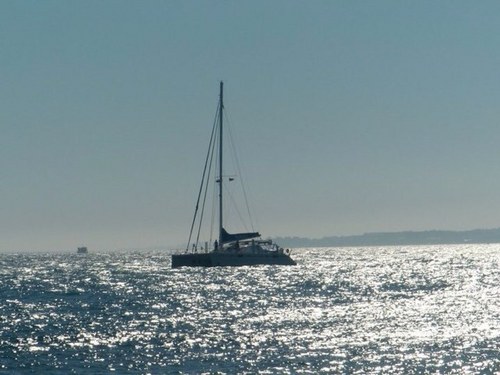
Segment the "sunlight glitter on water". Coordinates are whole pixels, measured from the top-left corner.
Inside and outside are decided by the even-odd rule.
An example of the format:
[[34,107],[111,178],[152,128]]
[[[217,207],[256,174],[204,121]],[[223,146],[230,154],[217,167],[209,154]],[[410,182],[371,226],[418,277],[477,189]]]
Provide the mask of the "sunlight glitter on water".
[[236,373],[409,373],[464,373],[493,372],[499,369],[500,283],[497,266],[500,262],[500,245],[468,245],[463,246],[320,249],[303,249],[293,253],[299,264],[295,267],[188,268],[171,270],[169,254],[95,254],[84,257],[69,255],[45,255],[1,256],[0,345],[0,372],[29,373],[37,369],[44,369],[52,373],[89,373],[115,371],[119,373],[201,373],[205,372]]

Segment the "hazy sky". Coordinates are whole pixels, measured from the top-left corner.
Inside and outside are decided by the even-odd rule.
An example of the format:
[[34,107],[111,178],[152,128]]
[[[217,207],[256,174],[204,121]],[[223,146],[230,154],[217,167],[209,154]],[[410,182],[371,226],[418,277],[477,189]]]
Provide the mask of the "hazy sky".
[[500,1],[139,1],[36,1],[0,1],[0,251],[73,249],[82,244],[97,250],[181,244],[186,241],[207,142],[218,99],[218,81],[225,80],[225,102],[238,145],[258,230],[265,236],[308,236],[345,235],[376,231],[489,228],[500,226]]

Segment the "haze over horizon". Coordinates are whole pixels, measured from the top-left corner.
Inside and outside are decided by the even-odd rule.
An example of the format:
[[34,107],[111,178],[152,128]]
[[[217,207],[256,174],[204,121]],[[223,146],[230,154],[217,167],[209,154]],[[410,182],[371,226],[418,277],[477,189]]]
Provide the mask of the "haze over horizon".
[[221,79],[225,84],[225,105],[235,134],[257,228],[264,237],[298,236],[316,238],[378,232],[418,231],[435,229],[458,230],[500,227],[500,125],[500,70],[500,3],[494,1],[344,2],[338,1],[208,2],[186,1],[97,1],[73,2],[59,1],[0,2],[0,79],[0,192],[0,251],[74,249],[82,245],[97,249],[167,246],[186,243]]

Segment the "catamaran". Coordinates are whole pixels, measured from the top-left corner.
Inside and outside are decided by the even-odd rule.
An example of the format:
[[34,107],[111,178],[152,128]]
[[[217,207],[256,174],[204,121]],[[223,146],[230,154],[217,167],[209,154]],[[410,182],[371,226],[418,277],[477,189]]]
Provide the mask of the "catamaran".
[[[172,255],[172,269],[184,266],[201,267],[224,266],[269,265],[296,265],[295,261],[291,258],[289,249],[284,249],[270,240],[263,240],[259,232],[252,232],[228,233],[224,227],[223,213],[224,203],[223,197],[224,189],[224,180],[233,181],[233,177],[225,176],[223,172],[223,113],[224,109],[223,98],[223,82],[220,82],[220,90],[217,114],[211,135],[203,173],[188,241],[185,252]],[[215,176],[215,181],[218,187],[218,236],[211,246],[212,241],[207,241],[204,248],[199,245],[199,239],[206,198],[208,189],[214,153],[218,162],[218,176]],[[199,222],[196,239],[192,239],[196,222]],[[203,206],[200,211],[200,200]]]

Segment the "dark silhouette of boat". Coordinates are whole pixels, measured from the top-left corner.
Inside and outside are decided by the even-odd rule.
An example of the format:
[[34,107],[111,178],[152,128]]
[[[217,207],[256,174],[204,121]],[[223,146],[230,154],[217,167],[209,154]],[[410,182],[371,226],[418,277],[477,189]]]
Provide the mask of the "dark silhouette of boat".
[[78,247],[77,249],[77,253],[80,254],[87,254],[88,252],[88,251],[87,247]]
[[[218,117],[214,123],[207,156],[205,160],[205,165],[188,242],[185,253],[172,255],[172,268],[187,266],[201,267],[224,266],[269,265],[296,265],[295,261],[290,257],[290,250],[282,248],[270,240],[262,240],[259,232],[247,232],[230,234],[223,227],[223,187],[224,179],[231,181],[235,178],[224,176],[223,171],[223,82],[220,82],[220,94],[217,115]],[[195,241],[191,244],[195,224],[197,220],[201,226],[208,186],[209,175],[211,170],[214,153],[218,162],[218,176],[214,176],[218,187],[218,238],[214,241],[212,249],[206,242],[204,248],[198,246],[199,230]],[[202,203],[202,209],[199,211],[200,199]]]

